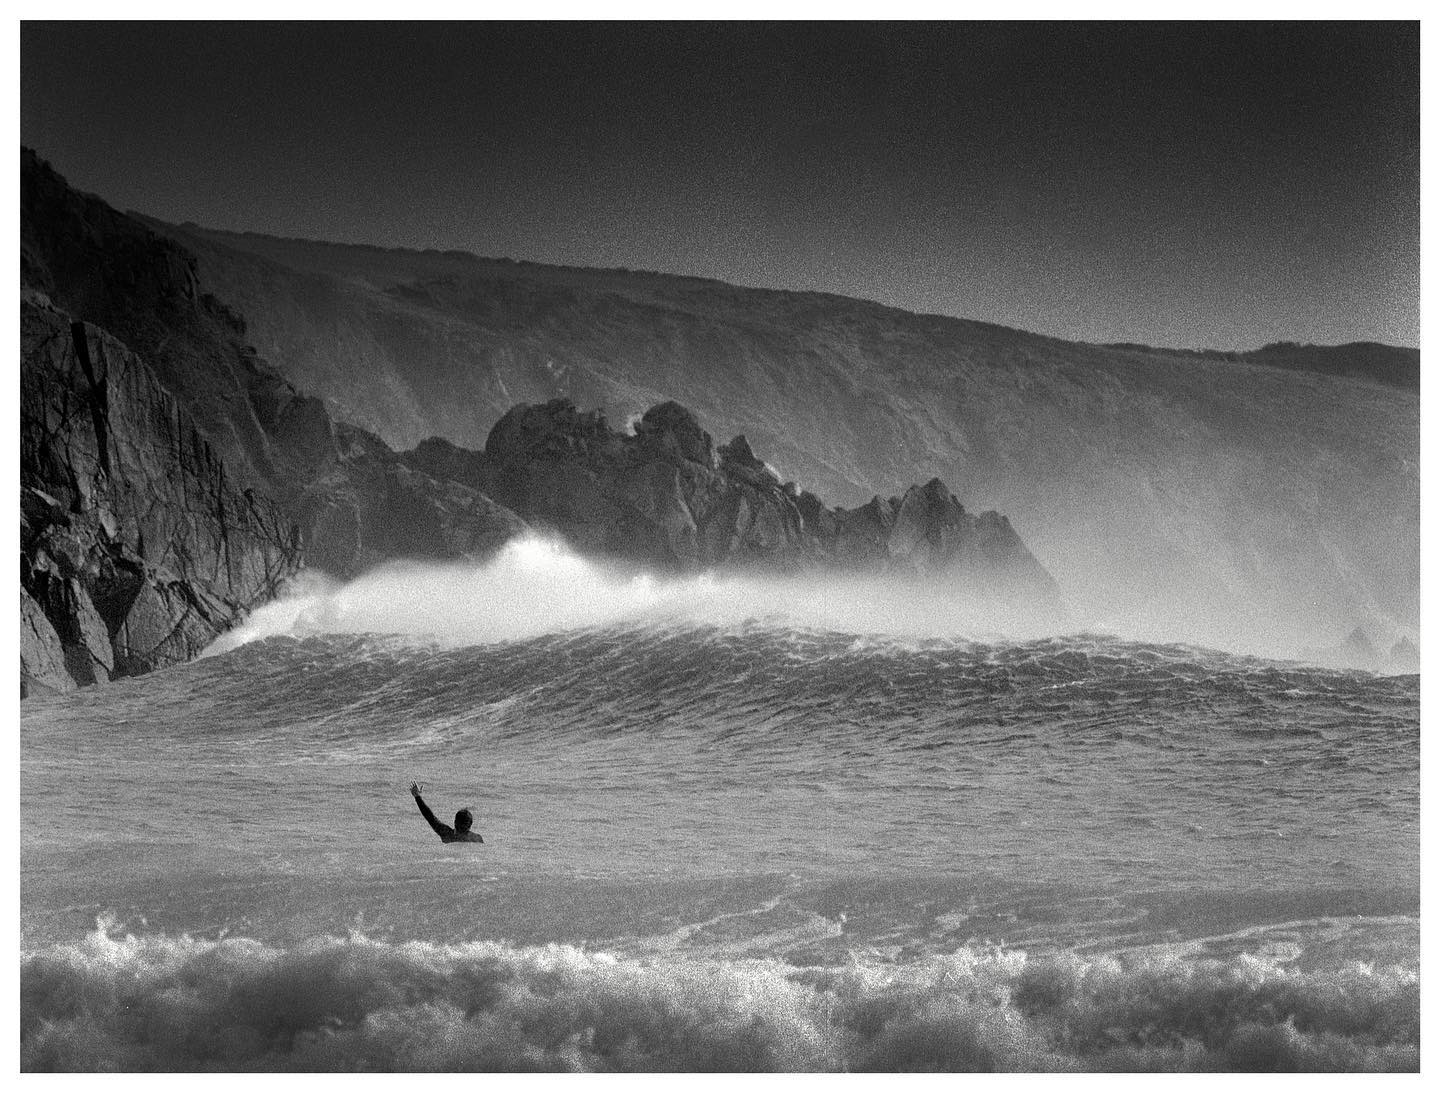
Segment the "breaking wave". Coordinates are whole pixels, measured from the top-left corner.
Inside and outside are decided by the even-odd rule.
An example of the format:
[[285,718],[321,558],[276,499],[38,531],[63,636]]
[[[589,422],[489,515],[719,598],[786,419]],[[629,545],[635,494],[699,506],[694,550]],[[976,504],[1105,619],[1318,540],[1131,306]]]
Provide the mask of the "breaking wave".
[[21,1068],[26,1071],[716,1071],[1075,1070],[1418,1071],[1419,989],[1416,969],[1354,962],[1305,971],[1264,955],[1198,960],[1164,949],[1119,956],[1043,955],[977,945],[903,964],[860,955],[845,967],[798,967],[775,960],[629,959],[566,945],[518,947],[491,941],[451,945],[322,936],[286,949],[244,938],[116,937],[104,921],[81,942],[21,954]]
[[[918,580],[895,574],[825,573],[770,574],[733,571],[656,575],[581,556],[561,542],[532,535],[513,539],[488,561],[392,561],[343,583],[314,570],[302,573],[282,597],[257,609],[236,629],[220,637],[203,655],[222,654],[254,641],[276,636],[307,637],[328,634],[379,634],[426,638],[450,646],[520,640],[581,629],[665,625],[726,627],[748,622],[907,639],[1031,640],[1068,633],[1076,629],[1049,606],[994,597],[961,581]],[[1358,654],[1344,646],[1306,651],[1251,621],[1220,630],[1184,615],[1168,619],[1118,617],[1087,622],[1081,629],[1110,633],[1133,641],[1217,646],[1237,654],[1348,665]],[[1377,667],[1357,660],[1353,667]]]
[[255,611],[240,628],[219,638],[205,654],[214,655],[266,637],[372,633],[419,636],[454,645],[516,640],[581,628],[665,624],[725,626],[755,620],[852,633],[922,637],[989,636],[1031,637],[1053,631],[1053,621],[955,586],[941,587],[891,577],[829,574],[777,576],[713,572],[659,577],[620,569],[581,556],[555,541],[529,537],[514,539],[488,562],[392,562],[342,584],[313,572],[305,573],[288,595]]

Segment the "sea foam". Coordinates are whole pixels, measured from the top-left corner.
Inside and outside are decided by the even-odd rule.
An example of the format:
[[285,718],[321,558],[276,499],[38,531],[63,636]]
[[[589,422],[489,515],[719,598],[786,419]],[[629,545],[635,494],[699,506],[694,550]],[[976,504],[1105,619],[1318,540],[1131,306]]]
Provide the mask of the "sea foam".
[[1192,960],[1164,951],[1128,957],[1039,956],[982,945],[902,964],[860,955],[843,967],[803,968],[772,960],[628,959],[566,945],[518,947],[501,942],[442,944],[319,936],[287,949],[236,936],[213,941],[169,936],[113,936],[104,922],[82,942],[23,953],[21,967],[21,1064],[24,1071],[368,1070],[389,1071],[1282,1070],[1418,1070],[1419,992],[1416,969],[1351,962],[1307,972],[1261,956]]

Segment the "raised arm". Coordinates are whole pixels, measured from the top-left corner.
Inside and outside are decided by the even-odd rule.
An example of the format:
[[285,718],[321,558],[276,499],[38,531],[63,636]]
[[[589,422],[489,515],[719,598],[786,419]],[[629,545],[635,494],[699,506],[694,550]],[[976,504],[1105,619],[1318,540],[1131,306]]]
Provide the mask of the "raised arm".
[[442,839],[453,839],[455,834],[452,828],[438,820],[423,800],[417,783],[412,783],[411,792],[415,799],[421,813],[432,828]]

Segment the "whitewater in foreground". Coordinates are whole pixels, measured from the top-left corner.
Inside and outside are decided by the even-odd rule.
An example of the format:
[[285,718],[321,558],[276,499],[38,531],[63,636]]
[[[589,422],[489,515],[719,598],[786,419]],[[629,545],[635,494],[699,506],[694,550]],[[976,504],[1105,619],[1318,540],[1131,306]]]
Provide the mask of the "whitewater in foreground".
[[[408,571],[399,582],[319,589],[263,611],[203,660],[146,677],[23,704],[21,759],[21,1067],[26,1070],[1060,1070],[1075,1069],[1418,1070],[1419,1060],[1419,679],[1326,670],[1190,647],[1094,635],[999,637],[933,605],[904,609],[770,586],[762,591],[702,580],[682,589],[604,581],[564,553],[525,547],[486,570]],[[443,819],[469,805],[485,844],[440,844],[406,792],[414,780]]]

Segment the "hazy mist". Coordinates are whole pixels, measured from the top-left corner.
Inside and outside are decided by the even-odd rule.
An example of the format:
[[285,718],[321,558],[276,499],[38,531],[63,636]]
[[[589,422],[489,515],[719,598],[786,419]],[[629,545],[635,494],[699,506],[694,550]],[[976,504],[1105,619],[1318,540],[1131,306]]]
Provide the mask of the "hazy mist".
[[397,562],[385,564],[349,582],[337,582],[314,570],[301,575],[285,596],[256,610],[241,626],[216,641],[204,655],[222,654],[250,642],[278,636],[305,637],[321,634],[374,634],[412,636],[452,646],[508,641],[588,627],[663,626],[736,626],[747,622],[902,639],[1026,640],[1085,630],[1111,633],[1128,640],[1206,645],[1244,654],[1294,659],[1303,651],[1287,642],[1288,628],[1258,610],[1224,619],[1217,611],[1190,610],[1181,595],[1170,605],[1152,604],[1147,611],[1072,618],[1064,624],[951,581],[948,586],[897,575],[768,575],[713,572],[682,576],[638,574],[581,556],[555,540],[533,537],[512,540],[489,562]]

